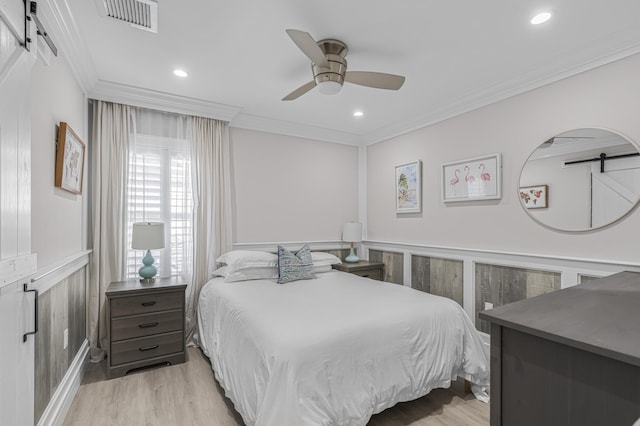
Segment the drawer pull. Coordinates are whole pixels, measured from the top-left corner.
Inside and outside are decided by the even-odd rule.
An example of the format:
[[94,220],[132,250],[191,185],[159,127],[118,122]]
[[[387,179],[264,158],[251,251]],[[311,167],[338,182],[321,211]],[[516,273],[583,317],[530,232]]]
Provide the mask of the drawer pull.
[[138,328],[147,328],[154,327],[159,325],[159,322],[150,322],[152,323],[139,324]]
[[140,304],[143,306],[152,306],[156,304],[156,302],[154,301],[150,302],[144,302]]
[[160,346],[156,344],[157,345],[153,345],[139,348],[139,351],[143,352],[146,351],[156,349]]

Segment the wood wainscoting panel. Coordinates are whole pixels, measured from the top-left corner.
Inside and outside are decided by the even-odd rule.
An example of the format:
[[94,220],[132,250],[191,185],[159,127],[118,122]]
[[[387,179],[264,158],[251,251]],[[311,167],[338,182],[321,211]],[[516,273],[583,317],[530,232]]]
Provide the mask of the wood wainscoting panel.
[[87,327],[86,323],[87,319],[86,302],[86,287],[85,283],[86,277],[85,268],[68,277],[69,283],[69,298],[68,302],[69,330],[69,342],[68,361],[70,366],[81,347],[87,336]]
[[384,264],[384,272],[383,281],[399,284],[403,285],[404,281],[403,262],[403,253],[392,252],[376,250],[369,249],[369,262],[379,262]]
[[601,276],[597,276],[584,274],[578,274],[578,284],[589,282],[602,278]]
[[484,310],[486,303],[490,303],[495,307],[525,299],[560,289],[561,281],[561,274],[559,273],[538,270],[477,263],[475,267],[475,320],[477,329],[486,333],[490,333],[490,324],[486,321],[478,318],[478,313]]
[[51,303],[50,301],[51,291],[47,291],[39,296],[38,313],[38,333],[35,334],[35,395],[34,406],[35,410],[34,417],[37,423],[46,408],[51,396],[51,377],[49,365],[51,347],[49,341],[51,334]]
[[[40,295],[38,310],[38,332],[35,336],[35,417],[37,423],[40,419],[56,390],[61,383],[71,364],[86,338],[86,268],[81,268]],[[64,330],[68,330],[68,340],[66,349],[64,345]]]
[[432,294],[449,298],[463,306],[463,261],[437,258],[417,255],[411,255],[411,284],[412,288]]
[[[49,339],[50,356],[48,365],[50,374],[51,384],[50,396],[52,396],[60,383],[69,366],[69,348],[64,348],[64,332],[69,324],[68,308],[69,292],[69,279],[65,279],[63,284],[54,287],[49,290],[51,315],[49,319],[51,323],[51,332]],[[36,349],[36,358],[37,356],[37,347]]]

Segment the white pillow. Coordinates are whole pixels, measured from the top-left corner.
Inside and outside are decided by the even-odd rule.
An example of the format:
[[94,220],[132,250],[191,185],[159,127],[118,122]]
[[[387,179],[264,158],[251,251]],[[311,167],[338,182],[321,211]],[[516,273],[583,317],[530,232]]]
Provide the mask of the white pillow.
[[245,268],[232,272],[227,266],[223,266],[212,273],[212,275],[224,277],[224,282],[236,282],[249,280],[266,279],[274,279],[278,278],[278,272],[276,267],[253,267]]
[[312,261],[314,266],[318,266],[339,264],[343,262],[336,256],[332,254],[324,252],[311,252]]
[[315,273],[320,273],[329,272],[333,270],[332,266],[330,265],[323,265],[315,266],[315,263],[313,268],[314,272]]
[[272,267],[277,268],[277,255],[271,253],[260,251],[238,250],[230,251],[225,253],[216,260],[216,262],[228,265],[229,273],[233,273],[244,268],[267,267]]

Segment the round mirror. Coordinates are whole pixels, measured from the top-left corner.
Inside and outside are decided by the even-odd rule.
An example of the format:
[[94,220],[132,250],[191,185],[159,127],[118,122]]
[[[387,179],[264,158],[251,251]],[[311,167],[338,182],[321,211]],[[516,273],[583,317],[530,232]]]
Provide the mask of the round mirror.
[[563,231],[585,231],[603,227],[621,219],[634,208],[640,198],[640,156],[637,146],[621,135],[604,129],[585,128],[570,131],[560,134],[541,144],[529,157],[522,168],[519,185],[519,195],[521,204],[527,213],[535,220],[546,226]]

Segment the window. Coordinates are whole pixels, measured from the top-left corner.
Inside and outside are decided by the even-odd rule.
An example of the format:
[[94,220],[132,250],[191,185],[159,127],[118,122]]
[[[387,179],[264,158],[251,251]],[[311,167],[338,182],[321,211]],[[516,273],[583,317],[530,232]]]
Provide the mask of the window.
[[[132,223],[144,221],[155,221],[165,223],[165,249],[152,251],[158,271],[158,276],[163,277],[180,274],[183,270],[185,257],[189,257],[188,252],[191,248],[192,212],[191,174],[189,152],[189,144],[186,140],[143,135],[137,134],[134,148],[130,154],[128,193],[128,241],[131,241]],[[127,278],[137,278],[145,251],[129,249],[127,259]]]

